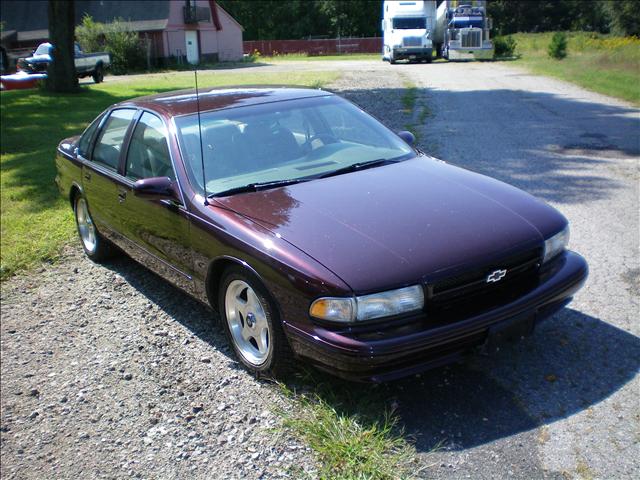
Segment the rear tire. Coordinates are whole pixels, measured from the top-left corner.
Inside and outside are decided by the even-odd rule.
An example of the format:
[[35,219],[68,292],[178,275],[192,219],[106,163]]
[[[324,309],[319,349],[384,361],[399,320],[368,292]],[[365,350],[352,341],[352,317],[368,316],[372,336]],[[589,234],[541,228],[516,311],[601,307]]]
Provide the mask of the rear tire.
[[92,75],[93,81],[97,84],[102,82],[104,78],[103,69],[101,65],[98,65]]
[[80,194],[75,197],[74,204],[74,211],[77,229],[84,252],[93,261],[99,263],[113,256],[114,251],[113,247],[98,231],[89,212],[88,204],[85,198]]
[[283,330],[277,309],[267,290],[257,278],[244,268],[234,266],[227,269],[223,276],[220,286],[218,303],[220,316],[228,339],[239,361],[250,371],[259,376],[283,376],[291,370],[293,365],[293,355]]

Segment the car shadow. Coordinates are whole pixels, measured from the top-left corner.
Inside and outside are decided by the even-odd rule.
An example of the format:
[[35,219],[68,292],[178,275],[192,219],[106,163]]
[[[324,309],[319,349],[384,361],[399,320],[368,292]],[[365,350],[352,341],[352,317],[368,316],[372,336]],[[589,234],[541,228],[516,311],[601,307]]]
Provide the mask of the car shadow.
[[[330,405],[338,414],[355,417],[365,424],[383,423],[389,412],[395,413],[404,436],[413,444],[418,452],[429,452],[443,447],[451,451],[467,449],[536,428],[570,416],[603,401],[633,379],[640,369],[640,338],[598,319],[568,307],[538,326],[534,335],[516,344],[507,344],[496,354],[488,356],[470,354],[463,363],[436,369],[406,379],[384,384],[362,384],[342,380],[303,364],[290,376],[282,380],[290,390],[321,399]],[[230,362],[240,368],[217,320],[217,314],[124,255],[106,263],[105,267],[120,275],[134,288],[200,339],[227,356]]]
[[640,367],[640,338],[598,319],[567,308],[537,327],[535,335],[516,344],[507,345],[497,354],[489,356],[470,355],[464,363],[436,369],[407,379],[380,385],[354,384],[316,372],[308,372],[289,381],[289,389],[319,396],[341,414],[356,417],[371,424],[383,422],[387,413],[391,411],[396,414],[405,437],[414,444],[418,452],[430,452],[443,448],[450,451],[464,450],[537,428],[582,411],[604,400],[634,378]]

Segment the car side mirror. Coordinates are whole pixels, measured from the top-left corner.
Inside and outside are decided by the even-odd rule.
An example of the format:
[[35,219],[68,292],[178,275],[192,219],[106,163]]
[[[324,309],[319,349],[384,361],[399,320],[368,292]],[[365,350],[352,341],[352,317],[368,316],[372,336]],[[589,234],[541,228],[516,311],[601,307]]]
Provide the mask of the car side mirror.
[[408,131],[401,131],[396,134],[404,141],[404,142],[411,146],[415,143],[415,135]]
[[168,177],[151,177],[149,178],[144,178],[136,181],[133,186],[133,192],[135,196],[151,199],[172,199],[176,197],[173,181]]

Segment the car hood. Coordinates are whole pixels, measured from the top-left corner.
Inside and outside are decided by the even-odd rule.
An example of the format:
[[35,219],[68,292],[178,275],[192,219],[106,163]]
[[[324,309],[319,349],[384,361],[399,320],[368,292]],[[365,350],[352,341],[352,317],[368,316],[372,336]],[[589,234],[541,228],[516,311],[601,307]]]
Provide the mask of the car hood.
[[480,266],[524,249],[542,247],[545,238],[562,229],[566,224],[564,217],[551,207],[520,190],[498,181],[445,163],[429,157],[418,157],[407,161],[269,190],[235,195],[214,199],[218,204],[251,219],[306,253],[336,274],[356,292],[368,292],[430,280]]

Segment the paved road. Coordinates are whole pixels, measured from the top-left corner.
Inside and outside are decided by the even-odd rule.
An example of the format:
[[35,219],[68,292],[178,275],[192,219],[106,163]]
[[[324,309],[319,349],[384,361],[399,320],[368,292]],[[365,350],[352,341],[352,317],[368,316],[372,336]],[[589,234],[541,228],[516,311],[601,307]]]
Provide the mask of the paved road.
[[640,314],[639,207],[640,111],[620,101],[589,92],[563,82],[527,74],[523,71],[492,63],[453,63],[399,66],[397,71],[420,86],[421,101],[432,113],[420,130],[423,146],[449,162],[504,180],[540,197],[565,213],[572,226],[571,248],[585,255],[591,267],[590,280],[569,307],[542,326],[534,337],[491,358],[477,358],[469,365],[426,375],[420,388],[411,387],[405,395],[403,412],[409,432],[418,436],[418,448],[427,451],[439,444],[445,449],[424,459],[435,464],[427,473],[438,478],[503,478],[511,476],[519,478],[628,478],[640,475],[640,415],[638,370],[640,365]]

